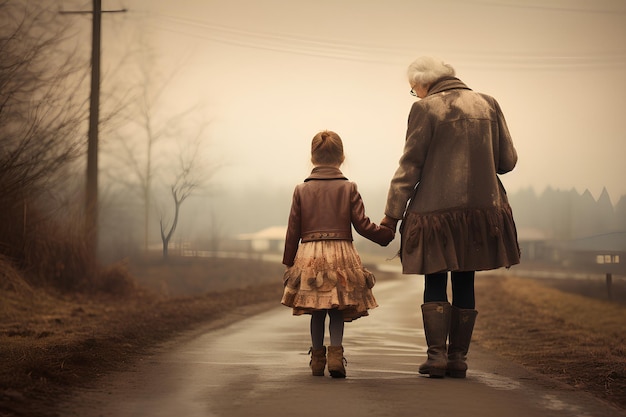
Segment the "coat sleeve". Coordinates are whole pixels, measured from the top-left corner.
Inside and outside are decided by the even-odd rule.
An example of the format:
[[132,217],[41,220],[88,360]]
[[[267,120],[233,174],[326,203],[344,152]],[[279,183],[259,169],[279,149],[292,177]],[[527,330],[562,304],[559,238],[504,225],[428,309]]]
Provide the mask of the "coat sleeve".
[[505,118],[498,103],[494,99],[498,122],[498,146],[499,152],[496,170],[498,174],[503,174],[512,171],[516,165],[518,158],[517,153],[512,141]]
[[299,192],[297,186],[293,194],[292,203],[289,216],[284,249],[283,259],[282,263],[287,266],[293,266],[301,236],[301,205]]
[[351,222],[358,234],[382,246],[386,246],[395,238],[395,231],[387,227],[378,225],[374,223],[366,216],[365,211],[364,203],[355,183],[351,183]]
[[409,116],[405,143],[403,153],[399,161],[399,165],[391,181],[388,193],[385,211],[386,216],[396,219],[402,219],[408,202],[421,178],[423,168],[432,137],[432,128],[428,117],[427,110],[422,102],[419,101],[413,104]]

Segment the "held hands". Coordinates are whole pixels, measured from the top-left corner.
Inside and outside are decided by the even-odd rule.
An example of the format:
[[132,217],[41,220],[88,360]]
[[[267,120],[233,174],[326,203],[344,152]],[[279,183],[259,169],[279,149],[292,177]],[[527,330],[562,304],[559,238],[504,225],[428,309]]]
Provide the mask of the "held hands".
[[400,220],[396,219],[386,216],[381,220],[380,225],[388,228],[394,231],[394,235],[396,230],[398,221]]
[[382,230],[386,230],[388,232],[385,240],[378,243],[382,246],[387,246],[390,242],[394,240],[396,231],[396,228],[398,220],[390,218],[386,216],[380,223]]

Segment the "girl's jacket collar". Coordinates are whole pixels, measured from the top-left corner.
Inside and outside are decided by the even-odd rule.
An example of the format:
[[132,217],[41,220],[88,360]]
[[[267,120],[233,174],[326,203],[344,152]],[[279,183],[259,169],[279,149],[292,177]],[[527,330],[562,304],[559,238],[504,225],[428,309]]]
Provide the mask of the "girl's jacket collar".
[[331,166],[315,166],[310,175],[304,181],[306,182],[312,180],[331,180],[338,179],[347,180],[339,168]]

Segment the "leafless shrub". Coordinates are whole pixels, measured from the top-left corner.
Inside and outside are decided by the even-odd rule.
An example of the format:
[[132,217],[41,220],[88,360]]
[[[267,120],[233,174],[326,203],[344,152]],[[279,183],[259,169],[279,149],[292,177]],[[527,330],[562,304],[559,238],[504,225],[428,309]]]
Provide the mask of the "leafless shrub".
[[132,294],[138,289],[135,281],[128,269],[128,265],[123,261],[111,265],[99,270],[96,289],[102,292],[113,295],[122,296]]
[[[64,177],[74,169],[73,164],[81,153],[87,112],[87,96],[83,81],[87,73],[85,65],[81,65],[74,51],[67,49],[66,36],[69,22],[59,19],[53,4],[12,0],[0,1],[0,214],[0,253],[8,257],[32,284],[49,284],[62,288],[76,288],[94,272],[90,270],[91,261],[84,247],[84,236],[78,227],[81,210],[60,204],[64,199],[59,196],[60,183],[66,185]],[[59,216],[60,212],[73,214],[74,218]]]
[[10,259],[5,257],[0,254],[0,289],[13,292],[22,295],[31,294],[33,290],[31,286],[24,280],[20,272],[13,264]]
[[67,214],[67,218],[54,218],[47,215],[44,210],[37,206],[27,208],[25,213],[27,226],[24,231],[23,240],[24,244],[22,256],[24,269],[28,278],[33,284],[52,286],[64,290],[87,289],[90,280],[96,273],[92,262],[88,262],[90,255],[83,234],[83,223],[81,213]]

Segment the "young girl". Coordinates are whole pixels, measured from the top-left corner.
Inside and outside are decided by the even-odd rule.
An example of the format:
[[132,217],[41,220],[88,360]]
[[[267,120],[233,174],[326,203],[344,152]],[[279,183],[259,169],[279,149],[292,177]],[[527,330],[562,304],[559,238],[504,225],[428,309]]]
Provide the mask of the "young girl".
[[360,235],[383,246],[387,245],[393,240],[395,232],[389,228],[372,223],[365,213],[364,205],[355,183],[349,182],[339,169],[344,160],[343,145],[340,137],[333,131],[322,131],[314,136],[311,146],[311,160],[314,166],[311,175],[295,187],[286,236],[283,262],[287,267],[284,277],[284,293],[281,301],[285,306],[292,307],[294,315],[311,314],[310,328],[312,344],[310,365],[314,376],[323,376],[327,360],[324,339],[326,314],[330,319],[329,330],[331,343],[328,349],[328,370],[333,378],[346,378],[342,345],[344,324],[368,314],[368,310],[378,306],[371,290],[375,282],[373,274],[364,268],[352,242],[352,225]]

